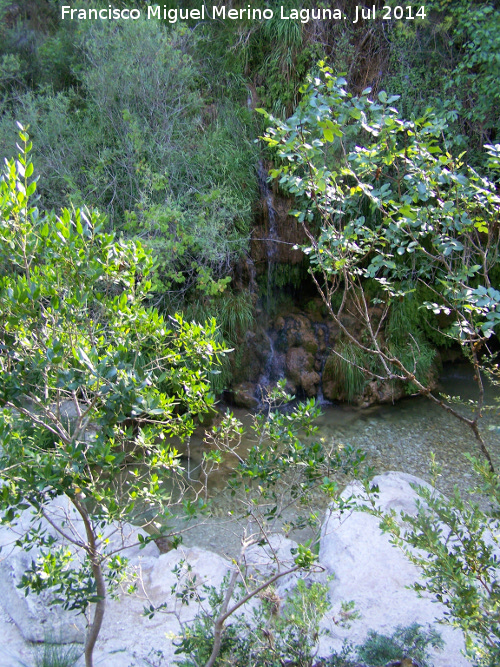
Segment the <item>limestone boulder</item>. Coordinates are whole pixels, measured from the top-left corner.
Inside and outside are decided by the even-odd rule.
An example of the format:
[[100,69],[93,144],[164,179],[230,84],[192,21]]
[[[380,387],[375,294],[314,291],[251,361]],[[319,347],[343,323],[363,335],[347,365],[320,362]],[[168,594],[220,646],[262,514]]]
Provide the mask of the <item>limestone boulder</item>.
[[[280,572],[284,572],[294,567],[294,560],[295,556],[294,551],[297,547],[297,543],[281,534],[272,534],[264,545],[254,545],[246,551],[245,558],[248,576],[262,582]],[[292,590],[298,577],[296,573],[291,573],[276,580],[274,587],[281,599],[285,599],[287,594]]]
[[[49,589],[38,595],[29,593],[26,597],[24,590],[18,587],[24,574],[37,559],[39,551],[36,547],[28,551],[16,544],[26,533],[33,519],[32,510],[25,510],[14,525],[0,527],[0,603],[5,613],[17,627],[24,640],[31,642],[41,642],[48,636],[56,638],[59,643],[84,642],[85,620],[82,615],[70,611],[66,611],[59,605],[52,604],[56,593]],[[123,553],[129,558],[138,558],[159,555],[158,549],[154,543],[149,543],[142,551],[138,542],[138,530],[128,523],[106,527],[102,538],[107,540],[109,550],[125,547],[131,547]],[[46,506],[46,514],[71,538],[85,540],[84,524],[75,509],[65,497],[52,499]],[[63,538],[46,519],[37,519],[35,524],[48,534],[58,538],[58,544],[72,548],[71,543]],[[76,562],[82,557],[81,553],[75,553]]]
[[[428,597],[419,598],[415,592],[407,588],[419,579],[419,571],[398,549],[391,545],[388,537],[380,531],[378,518],[361,511],[343,512],[333,510],[327,512],[322,529],[319,560],[326,572],[334,577],[330,584],[330,592],[333,608],[330,618],[325,620],[325,626],[332,630],[332,618],[337,620],[342,618],[341,602],[353,601],[362,618],[353,621],[349,630],[334,623],[332,636],[322,639],[321,653],[325,655],[340,649],[344,640],[357,644],[363,644],[369,629],[389,636],[398,625],[407,626],[414,623],[435,625],[444,615],[445,607]],[[373,483],[378,485],[380,491],[377,504],[382,510],[411,513],[416,511],[416,493],[409,484],[426,484],[421,480],[409,474],[390,472],[373,478]],[[469,667],[469,663],[460,652],[464,647],[462,634],[456,629],[440,624],[436,629],[440,632],[446,644],[446,648],[432,656],[434,667]],[[344,490],[344,499],[353,494],[361,494],[361,488],[354,485]]]
[[33,664],[33,645],[27,643],[16,624],[12,620],[10,616],[0,604],[0,667],[20,667],[23,665],[29,665]]
[[[95,652],[95,664],[113,667],[142,667],[147,664],[173,665],[176,658],[175,652],[182,633],[181,624],[190,623],[200,611],[198,595],[204,598],[202,604],[206,605],[207,594],[203,585],[220,587],[224,577],[231,567],[231,562],[212,552],[195,547],[189,548],[180,547],[157,557],[133,558],[131,564],[138,590],[130,595],[123,593],[118,599],[108,600],[105,617]],[[164,610],[156,612],[151,619],[143,612],[151,606],[164,605]],[[81,658],[76,667],[83,667],[85,662]]]
[[[194,600],[197,596],[206,597],[202,587],[209,586],[220,587],[226,574],[228,573],[230,565],[229,561],[215,553],[195,547],[189,548],[180,548],[161,555],[152,563],[152,567],[146,572],[147,576],[144,580],[148,598],[155,604],[160,604],[171,599],[174,589],[174,598],[184,590],[191,590],[190,599]],[[195,604],[186,614],[194,618],[193,610],[197,608]],[[180,611],[181,615],[187,609],[184,604],[185,609]]]

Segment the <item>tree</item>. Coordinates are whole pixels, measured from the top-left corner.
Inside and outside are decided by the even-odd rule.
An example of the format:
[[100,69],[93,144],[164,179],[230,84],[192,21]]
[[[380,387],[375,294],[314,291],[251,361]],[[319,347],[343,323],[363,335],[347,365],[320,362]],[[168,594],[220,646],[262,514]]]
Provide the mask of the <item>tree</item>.
[[[40,546],[40,555],[22,581],[27,589],[37,591],[46,586],[55,586],[60,604],[85,613],[94,605],[94,614],[88,625],[85,648],[86,667],[91,667],[93,650],[102,622],[107,594],[121,577],[126,561],[121,552],[129,545],[110,541],[108,535],[127,519],[158,534],[157,521],[161,521],[166,535],[174,507],[193,515],[199,490],[184,477],[175,443],[182,443],[213,407],[209,378],[224,350],[215,340],[216,326],[213,320],[204,326],[186,323],[179,315],[167,322],[155,309],[146,306],[153,260],[138,241],[121,239],[103,231],[104,218],[94,211],[65,209],[59,214],[39,211],[32,203],[36,188],[30,156],[31,144],[27,131],[20,126],[21,145],[18,160],[7,161],[0,183],[0,423],[2,449],[0,454],[1,502],[4,522],[15,523],[21,510],[32,509],[33,515],[29,531],[19,543],[27,548]],[[82,531],[69,518],[51,515],[52,500],[64,495],[81,518]],[[65,545],[54,545],[54,535],[39,528],[43,518]],[[144,546],[155,534],[137,537]]]
[[[341,345],[331,351],[344,363],[354,365],[365,378],[406,384],[410,391],[426,396],[469,426],[492,470],[494,465],[478,425],[483,410],[484,390],[481,370],[482,352],[488,352],[487,342],[500,322],[500,293],[495,285],[498,256],[500,200],[494,183],[463,163],[463,155],[455,157],[440,145],[442,122],[429,111],[422,117],[410,121],[401,119],[393,105],[398,96],[388,97],[382,90],[374,100],[369,88],[355,98],[345,90],[346,80],[334,77],[332,70],[320,62],[320,71],[302,89],[303,98],[293,116],[283,122],[263,112],[272,125],[263,137],[280,162],[270,173],[284,190],[296,196],[298,217],[311,244],[304,248],[310,259],[312,276],[330,315],[341,330],[344,342],[358,353],[353,357],[343,353]],[[420,364],[426,333],[441,343],[458,343],[473,363],[479,396],[471,415],[432,393],[427,370]],[[413,319],[413,328],[394,326],[392,319],[403,303]],[[346,312],[362,323],[363,333],[358,337],[343,323]],[[490,168],[497,168],[500,145],[488,147]]]
[[[479,490],[491,505],[487,508],[466,502],[457,491],[450,500],[425,486],[415,489],[421,499],[417,515],[382,516],[382,526],[423,572],[425,580],[414,588],[428,591],[448,607],[447,621],[464,631],[468,655],[480,666],[498,665],[498,514],[499,480],[478,424],[484,409],[483,373],[498,376],[498,365],[492,360],[487,341],[495,335],[500,319],[500,292],[498,288],[498,251],[500,208],[497,183],[464,164],[464,156],[454,156],[441,145],[441,122],[428,111],[423,117],[409,121],[401,119],[392,104],[398,99],[380,91],[377,99],[370,98],[370,88],[355,98],[346,92],[344,79],[334,77],[331,69],[321,66],[319,74],[302,89],[304,97],[295,114],[284,123],[265,115],[274,124],[263,137],[281,160],[270,176],[279,177],[281,187],[297,196],[297,214],[311,243],[304,251],[310,256],[312,276],[329,312],[357,355],[348,357],[341,346],[333,351],[343,362],[353,364],[365,378],[406,383],[415,393],[427,396],[470,427],[487,461],[481,462],[471,457],[471,463],[483,481]],[[428,379],[420,372],[419,359],[425,333],[439,343],[457,342],[474,366],[478,397],[470,412],[451,401],[432,394]],[[405,349],[391,335],[392,316],[403,303],[414,315],[400,330]],[[492,177],[500,166],[500,145],[487,145],[488,165]],[[363,323],[363,335],[355,336],[342,320],[347,311]],[[372,494],[373,511],[380,515]]]

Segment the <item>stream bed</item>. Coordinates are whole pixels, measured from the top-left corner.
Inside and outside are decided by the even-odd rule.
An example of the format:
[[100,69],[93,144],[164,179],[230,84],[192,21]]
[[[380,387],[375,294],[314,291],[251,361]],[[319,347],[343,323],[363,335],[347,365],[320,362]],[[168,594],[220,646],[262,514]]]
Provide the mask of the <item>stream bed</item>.
[[[478,480],[465,454],[481,457],[481,451],[469,427],[425,397],[410,397],[394,404],[373,406],[369,408],[358,408],[343,404],[322,406],[322,416],[317,420],[318,431],[314,437],[322,439],[325,444],[348,444],[365,451],[367,464],[373,468],[375,474],[391,470],[410,473],[427,481],[431,480],[430,468],[432,452],[441,470],[436,487],[446,495],[450,495],[456,484],[464,495]],[[222,491],[231,469],[231,462],[227,462],[214,477],[211,490],[216,492],[214,516],[187,532],[184,537],[184,543],[209,549],[233,557],[239,549],[242,526],[230,515],[233,499],[227,492]],[[460,395],[465,402],[477,395],[471,368],[464,364],[455,365],[444,368],[439,390],[446,395]],[[481,422],[481,430],[495,464],[500,468],[500,433],[490,428],[500,423],[498,409],[485,412]],[[487,405],[496,406],[494,398],[498,393],[497,388],[487,387],[485,401]],[[233,413],[245,423],[249,423],[248,411],[236,408]],[[316,510],[323,513],[328,503],[327,498],[318,498]],[[302,540],[312,536],[302,531],[289,537]],[[242,450],[253,442],[243,440]],[[193,451],[203,446],[193,442]],[[467,411],[467,407],[459,406],[461,410]]]

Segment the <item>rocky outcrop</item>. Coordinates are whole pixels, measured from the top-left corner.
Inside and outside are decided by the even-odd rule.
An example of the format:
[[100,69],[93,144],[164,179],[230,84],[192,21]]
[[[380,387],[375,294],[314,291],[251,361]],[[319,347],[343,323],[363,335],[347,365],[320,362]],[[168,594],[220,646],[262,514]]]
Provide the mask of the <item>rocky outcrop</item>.
[[[342,346],[341,328],[327,316],[320,298],[310,300],[305,310],[294,309],[290,312],[282,312],[273,320],[256,327],[254,332],[247,332],[239,351],[240,362],[235,373],[232,393],[228,395],[229,400],[239,407],[252,408],[261,400],[263,388],[274,385],[278,379],[286,379],[288,392],[300,398],[316,397],[328,401],[348,401],[360,407],[367,407],[374,404],[392,403],[408,395],[409,384],[401,381],[374,379],[368,374],[360,379],[358,392],[352,395],[352,388],[348,387],[343,371],[339,369],[338,357],[334,351]],[[350,315],[346,315],[342,323],[359,339],[362,334],[362,324]],[[437,386],[438,372],[438,360],[429,371],[427,385],[431,390]],[[378,308],[372,309],[374,322],[381,316]],[[360,366],[364,363],[360,354]]]
[[[64,611],[61,605],[52,604],[56,593],[50,589],[39,595],[31,594],[25,595],[24,590],[19,587],[23,575],[37,558],[40,552],[36,547],[28,551],[15,541],[21,540],[31,526],[33,516],[30,510],[25,510],[13,526],[1,526],[0,533],[1,558],[0,563],[0,604],[18,629],[23,639],[30,642],[42,642],[48,637],[54,637],[59,643],[84,642],[85,618],[76,612]],[[125,523],[118,526],[108,526],[103,534],[102,539],[107,541],[109,551],[124,546],[135,545],[127,550],[127,555],[132,558],[136,557],[157,556],[160,552],[154,543],[150,543],[142,551],[139,547],[137,528]],[[61,497],[50,501],[45,508],[53,523],[59,525],[65,533],[84,541],[85,529],[82,519],[67,499]],[[62,537],[49,522],[42,518],[35,521],[35,526],[45,532],[46,538],[51,536],[57,539],[57,543],[72,550],[72,545]],[[82,557],[82,553],[75,553],[76,562]]]
[[[21,516],[14,527],[5,525],[0,528],[0,545],[1,549],[0,572],[0,603],[19,631],[23,639],[30,642],[42,642],[47,635],[53,635],[63,643],[84,641],[84,619],[80,615],[63,611],[61,606],[49,604],[54,597],[53,592],[48,591],[38,595],[25,595],[23,590],[18,587],[25,572],[37,558],[38,552],[36,548],[28,552],[16,544],[16,540],[21,540],[31,524],[31,513],[27,510]],[[40,520],[40,527],[49,535],[55,536],[56,532],[46,521]],[[68,508],[66,501],[62,501],[61,517]],[[56,501],[51,504],[57,516],[59,513]],[[71,517],[77,521],[76,517]]]
[[308,397],[317,396],[317,391],[320,381],[320,376],[314,369],[314,356],[301,347],[293,347],[288,350],[286,356],[286,370],[287,378],[295,389],[294,393],[301,389]]
[[[339,343],[340,328],[327,317],[322,300],[318,297],[312,299],[303,310],[293,307],[292,311],[283,311],[270,323],[263,311],[269,312],[273,294],[279,293],[287,281],[303,294],[300,276],[307,276],[303,252],[297,248],[307,244],[307,236],[295,217],[288,215],[293,203],[271,187],[268,181],[269,164],[261,162],[258,167],[258,179],[260,196],[252,235],[250,258],[235,265],[233,280],[237,289],[249,289],[255,294],[257,290],[257,280],[266,281],[267,304],[262,303],[255,311],[258,322],[239,342],[233,365],[233,391],[226,396],[234,405],[250,409],[262,399],[263,389],[286,377],[288,392],[302,398],[318,397],[328,401],[349,401],[363,407],[379,403],[395,402],[407,393],[407,386],[402,382],[374,381],[368,376],[357,394],[353,396],[341,374],[336,372],[332,352]],[[364,323],[355,314],[359,311],[351,304],[345,302],[340,324],[361,341]],[[370,305],[368,309],[373,326],[377,327],[384,312],[379,304]]]
[[236,366],[233,372],[233,387],[238,384],[245,382],[250,382],[256,385],[265,371],[272,352],[271,349],[271,341],[264,327],[256,325],[254,331],[247,331],[239,344],[237,358],[235,358]]
[[231,401],[234,405],[248,409],[254,409],[258,407],[259,401],[256,395],[256,384],[249,382],[244,382],[234,385],[229,395]]
[[303,229],[296,217],[288,215],[293,206],[293,199],[277,193],[268,182],[268,171],[272,164],[261,162],[258,167],[259,198],[256,208],[250,248],[250,255],[258,273],[262,274],[267,268],[269,263],[290,266],[302,263],[304,259],[304,253],[296,247],[302,245],[308,241]]
[[[284,571],[294,566],[294,555],[298,546],[296,542],[287,538],[280,534],[271,534],[267,542],[261,545],[253,545],[245,552],[245,561],[247,569],[247,574],[251,577],[260,582],[280,571]],[[283,576],[275,582],[275,586],[279,599],[285,600],[288,593],[292,590],[299,575],[294,573]]]

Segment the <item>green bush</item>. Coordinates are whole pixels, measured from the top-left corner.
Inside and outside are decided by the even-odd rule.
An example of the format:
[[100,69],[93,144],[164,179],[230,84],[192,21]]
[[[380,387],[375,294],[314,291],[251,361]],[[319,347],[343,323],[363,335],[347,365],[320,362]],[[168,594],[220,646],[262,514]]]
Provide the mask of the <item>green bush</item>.
[[468,150],[468,162],[482,162],[481,148],[484,144],[495,140],[499,125],[500,78],[499,73],[500,16],[494,2],[487,0],[454,0],[432,0],[426,3],[428,19],[422,22],[400,21],[395,23],[387,33],[389,41],[389,62],[384,79],[384,87],[401,96],[401,110],[408,116],[421,114],[431,105],[446,122],[443,131],[450,149],[457,151]]
[[337,344],[335,349],[335,353],[329,356],[322,374],[328,373],[328,377],[335,378],[338,382],[342,384],[344,394],[347,401],[351,401],[357,396],[361,395],[368,381],[367,373],[363,369],[370,365],[370,361],[366,354],[357,346],[353,343],[344,341]]
[[68,645],[62,644],[56,644],[45,641],[41,647],[35,652],[34,661],[35,667],[73,667],[83,653],[83,647],[72,644]]
[[[103,619],[106,596],[114,594],[123,578],[127,560],[121,553],[127,540],[114,552],[103,532],[106,526],[132,520],[139,526],[167,526],[174,506],[192,516],[196,512],[189,480],[184,475],[172,437],[189,438],[195,429],[195,421],[212,410],[214,399],[208,380],[209,371],[223,352],[215,337],[216,325],[214,319],[205,327],[184,322],[180,314],[168,321],[147,303],[153,259],[138,240],[125,240],[105,232],[103,216],[93,211],[63,209],[59,216],[32,206],[36,185],[30,153],[31,142],[26,130],[20,126],[21,154],[6,164],[0,178],[0,350],[0,478],[2,486],[0,522],[15,525],[21,511],[31,509],[30,524],[19,532],[17,543],[28,551],[39,546],[39,551],[19,583],[28,593],[51,589],[54,603],[87,615],[88,623],[85,646],[85,667],[93,667],[92,653]],[[49,502],[59,495],[68,502],[54,511]],[[136,543],[145,545],[153,536],[140,534]],[[85,530],[75,529],[74,516],[82,519]],[[55,535],[42,528],[43,517],[50,523]]]
[[[229,98],[217,103],[205,94],[208,89],[195,58],[198,39],[183,26],[171,29],[155,21],[142,20],[115,26],[108,22],[88,23],[73,35],[80,65],[71,65],[79,86],[56,93],[50,86],[36,92],[19,89],[13,98],[0,99],[0,150],[6,155],[14,154],[14,117],[22,118],[33,136],[40,179],[38,190],[44,208],[57,208],[64,204],[97,206],[108,214],[111,226],[140,237],[157,255],[155,291],[164,295],[165,305],[173,297],[176,308],[193,287],[210,296],[227,287],[229,267],[246,250],[256,188],[256,149],[251,140],[249,111],[236,106]],[[59,32],[45,41],[40,55],[49,62],[62,58],[66,36]],[[3,60],[0,78],[11,78],[20,64],[13,56]]]
[[417,623],[407,627],[398,626],[391,636],[383,635],[373,631],[369,631],[367,639],[357,650],[358,657],[370,666],[377,667],[390,661],[402,660],[406,658],[411,658],[423,667],[433,667],[429,660],[428,651],[430,647],[435,648],[442,648],[444,644],[439,634],[431,627],[426,629]]
[[[284,664],[292,664],[297,667],[311,667],[315,662],[316,646],[320,632],[319,625],[322,618],[330,607],[327,585],[314,583],[309,587],[304,580],[299,579],[296,587],[288,599],[280,614],[280,606],[281,600],[272,587],[266,588],[260,596],[261,604],[254,608],[249,616],[237,616],[225,630],[220,655],[214,664],[218,667],[280,667]],[[225,589],[224,585],[220,592],[213,588],[207,589],[210,612],[200,614],[188,629],[176,653],[188,655],[177,663],[182,667],[190,667],[206,663],[211,653],[213,641],[213,621],[222,603]],[[241,594],[247,591],[242,587]]]

